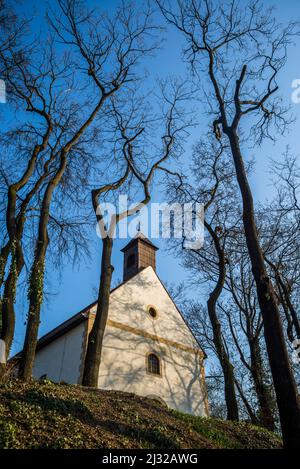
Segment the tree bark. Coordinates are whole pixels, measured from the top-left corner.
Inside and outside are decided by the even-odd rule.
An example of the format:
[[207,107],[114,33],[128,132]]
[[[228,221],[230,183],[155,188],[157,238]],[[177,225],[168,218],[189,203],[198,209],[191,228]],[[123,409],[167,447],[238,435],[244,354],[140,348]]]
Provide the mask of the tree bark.
[[261,247],[258,238],[254,212],[254,205],[251,191],[249,185],[240,148],[239,138],[234,128],[222,127],[228,137],[235,166],[236,174],[242,197],[243,205],[243,221],[245,232],[246,241],[248,249],[253,273],[256,284],[258,297],[263,319],[265,339],[277,400],[284,443],[286,448],[298,448],[300,439],[300,404],[296,386],[289,359],[284,337],[280,315],[272,283],[268,276]]
[[[5,282],[4,288],[3,299],[1,307],[2,321],[1,333],[0,337],[5,343],[6,361],[7,363],[8,358],[14,335],[15,325],[15,313],[14,306],[17,284],[19,275],[23,268],[24,264],[24,259],[22,249],[18,242],[13,249],[10,271]],[[6,368],[6,363],[1,363],[0,370],[0,379],[2,379],[5,374]]]
[[31,379],[36,349],[36,345],[38,336],[38,332],[40,321],[40,316],[41,302],[40,297],[42,290],[42,282],[44,275],[44,263],[48,241],[48,237],[41,247],[40,251],[36,256],[35,262],[31,273],[29,301],[29,310],[24,344],[19,369],[19,378],[28,381]]
[[1,248],[0,257],[0,288],[2,287],[4,279],[6,266],[10,252],[10,241],[9,241]]
[[[10,253],[10,241],[8,241],[2,248],[0,254],[0,290],[2,286],[4,281],[6,265],[7,265],[8,257]],[[0,297],[0,339],[1,337],[3,325],[2,309],[3,303],[3,298]],[[2,373],[1,371],[2,365],[3,364],[0,364],[0,378]]]
[[271,397],[270,393],[264,381],[264,374],[262,360],[258,342],[249,340],[251,360],[251,372],[259,405],[259,421],[263,426],[271,431],[275,431],[275,422],[273,412],[272,413]]
[[[26,183],[24,178],[21,184],[13,185],[9,187],[8,194],[8,205],[6,215],[6,223],[9,236],[9,240],[2,250],[1,260],[5,261],[3,268],[3,274],[0,279],[3,283],[4,273],[9,254],[11,254],[11,260],[10,269],[4,284],[4,290],[0,308],[1,318],[1,331],[0,338],[5,342],[6,362],[0,364],[0,380],[4,377],[6,370],[6,363],[8,358],[14,335],[15,325],[15,313],[14,306],[17,284],[19,276],[25,264],[20,240],[23,232],[24,220],[24,215],[17,224],[15,215],[16,209],[17,189]],[[27,177],[29,178],[32,172],[28,172]]]
[[104,334],[108,316],[111,284],[113,269],[111,262],[113,243],[113,239],[108,236],[102,240],[103,246],[101,265],[100,283],[99,285],[97,309],[94,323],[91,331],[89,335],[87,350],[85,358],[83,379],[82,382],[83,386],[96,387],[98,386],[99,369],[101,363],[102,347]]

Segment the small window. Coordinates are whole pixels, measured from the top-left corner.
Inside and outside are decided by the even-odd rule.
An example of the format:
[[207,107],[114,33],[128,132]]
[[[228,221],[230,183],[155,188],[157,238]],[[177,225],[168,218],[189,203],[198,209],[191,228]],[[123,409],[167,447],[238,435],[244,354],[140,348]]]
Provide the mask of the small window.
[[147,364],[148,372],[152,374],[160,375],[160,360],[158,356],[156,354],[152,353],[148,355],[148,362]]
[[152,319],[156,319],[158,316],[158,311],[155,306],[151,305],[148,305],[146,309],[148,314]]
[[155,308],[154,307],[150,307],[148,310],[149,315],[154,319],[157,317],[157,312]]
[[135,264],[135,254],[132,254],[128,256],[127,261],[127,268],[130,268],[134,266]]

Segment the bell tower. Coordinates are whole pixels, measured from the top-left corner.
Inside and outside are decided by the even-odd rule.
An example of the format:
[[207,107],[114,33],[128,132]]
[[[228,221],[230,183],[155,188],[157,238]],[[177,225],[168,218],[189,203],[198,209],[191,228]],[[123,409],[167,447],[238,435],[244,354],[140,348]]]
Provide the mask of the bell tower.
[[143,269],[150,266],[156,271],[156,252],[158,249],[153,243],[140,232],[138,232],[136,236],[121,250],[124,254],[123,273],[123,281],[127,280],[135,275]]

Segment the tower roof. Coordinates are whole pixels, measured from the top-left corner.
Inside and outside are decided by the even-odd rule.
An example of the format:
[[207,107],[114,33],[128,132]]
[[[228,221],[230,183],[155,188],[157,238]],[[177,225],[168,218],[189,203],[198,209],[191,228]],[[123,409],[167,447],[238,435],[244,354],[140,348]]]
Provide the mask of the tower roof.
[[154,250],[158,250],[159,248],[152,243],[142,232],[138,232],[135,236],[125,247],[121,249],[121,252],[125,252],[126,251],[133,245],[137,242],[140,241],[147,244],[147,245],[151,246]]

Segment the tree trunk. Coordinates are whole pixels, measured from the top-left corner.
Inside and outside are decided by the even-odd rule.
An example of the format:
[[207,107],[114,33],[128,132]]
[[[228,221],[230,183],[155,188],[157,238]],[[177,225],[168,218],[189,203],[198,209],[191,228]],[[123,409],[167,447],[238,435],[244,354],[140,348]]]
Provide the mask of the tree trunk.
[[19,378],[27,381],[31,379],[32,371],[34,362],[40,319],[40,313],[43,297],[44,268],[47,249],[49,241],[47,229],[50,213],[50,206],[53,192],[60,181],[65,169],[67,162],[65,155],[61,160],[60,166],[52,180],[48,184],[47,188],[44,195],[39,223],[38,239],[37,240],[34,259],[32,266],[29,284],[29,308],[25,338],[19,369]]
[[[11,264],[9,272],[4,285],[4,289],[1,307],[1,317],[2,321],[0,338],[4,341],[6,354],[5,359],[7,361],[14,336],[15,324],[15,313],[14,306],[17,284],[19,276],[24,266],[24,259],[22,249],[18,240],[16,240],[12,243],[11,252]],[[0,364],[0,378],[2,379],[6,371],[6,362]]]
[[[8,241],[5,246],[2,247],[0,254],[0,290],[2,286],[4,281],[5,272],[9,254],[10,254],[10,242]],[[0,297],[0,338],[1,338],[3,322],[2,312],[3,298]],[[0,370],[0,374],[1,376],[1,372]]]
[[260,350],[257,341],[258,340],[252,341],[250,339],[249,343],[250,347],[251,359],[251,372],[254,383],[255,389],[257,396],[259,407],[259,421],[263,427],[267,428],[271,431],[275,431],[275,423],[274,416],[272,410],[271,396],[269,390],[266,385],[264,381],[264,373]]
[[4,279],[4,277],[7,263],[11,248],[10,241],[8,241],[5,246],[2,247],[0,255],[0,287],[1,289]]
[[[1,256],[6,259],[5,265],[10,252],[12,256],[10,271],[6,279],[4,288],[3,299],[0,305],[1,322],[2,320],[0,338],[5,341],[6,355],[6,360],[7,360],[13,339],[15,326],[15,316],[14,305],[18,280],[25,264],[21,242],[23,236],[24,226],[26,219],[26,209],[32,197],[40,185],[40,182],[45,178],[41,177],[34,187],[27,194],[21,205],[21,209],[13,225],[13,233],[15,233],[14,241],[10,241],[3,247]],[[1,364],[0,371],[0,378],[5,374],[6,368],[6,364]],[[1,286],[1,277],[0,279],[0,288]]]
[[82,383],[84,386],[97,387],[98,385],[99,370],[101,362],[102,346],[103,340],[109,309],[110,292],[113,269],[111,262],[113,243],[113,239],[109,237],[103,238],[103,247],[101,264],[100,285],[99,284],[97,311],[92,329],[89,335],[87,350],[85,358],[83,378]]
[[21,243],[23,235],[26,218],[26,210],[29,203],[34,195],[38,190],[47,174],[52,157],[44,164],[44,173],[27,193],[21,204],[19,212],[16,216],[16,209],[17,193],[20,188],[24,187],[32,175],[37,157],[40,152],[45,149],[53,126],[49,125],[48,130],[44,136],[42,146],[36,145],[34,148],[33,155],[29,162],[27,169],[18,183],[11,185],[8,191],[8,203],[6,213],[6,223],[9,239],[6,244],[2,247],[0,255],[0,289],[4,281],[5,271],[9,255],[16,251],[16,259],[12,259],[11,267],[15,262],[15,271],[13,275],[8,275],[4,289],[3,301],[0,300],[0,330],[2,330],[2,318],[4,314],[3,322],[7,324],[3,327],[9,327],[9,331],[4,332],[4,336],[7,335],[8,341],[6,348],[8,354],[14,334],[14,320],[8,318],[14,318],[14,303],[18,279],[25,264],[23,254]]
[[220,244],[219,238],[211,226],[205,221],[205,226],[209,232],[212,238],[218,255],[219,263],[219,273],[218,280],[214,289],[210,294],[207,303],[208,312],[213,331],[213,340],[222,369],[224,377],[224,389],[227,412],[227,419],[237,421],[239,420],[239,415],[235,389],[235,385],[234,370],[224,346],[223,341],[220,323],[217,316],[216,307],[217,301],[222,291],[224,285],[226,273],[224,252]]
[[241,386],[238,381],[239,380],[235,380],[235,382],[237,389],[244,404],[247,412],[253,425],[258,425],[259,423],[259,422],[255,413],[252,409],[243,391]]
[[235,389],[235,383],[233,367],[226,352],[224,347],[220,325],[217,317],[216,310],[216,300],[214,292],[210,294],[208,302],[207,301],[208,312],[213,331],[213,340],[216,350],[222,369],[224,377],[224,387],[225,399],[227,410],[227,420],[239,421],[239,415]]
[[300,339],[300,323],[298,318],[297,313],[292,302],[287,286],[281,277],[279,272],[277,270],[276,274],[276,278],[281,295],[282,302],[287,310],[290,314],[292,327],[294,327],[297,338]]
[[249,185],[240,148],[238,135],[234,129],[227,128],[223,130],[228,136],[234,161],[238,183],[240,188],[243,204],[243,219],[246,241],[252,266],[252,270],[256,284],[258,297],[263,319],[265,340],[277,399],[284,444],[286,448],[298,448],[300,439],[300,404],[296,386],[290,364],[284,337],[280,316],[272,283],[268,276],[261,247],[258,238],[254,214],[254,207],[252,195]]
[[[20,242],[22,237],[25,218],[25,211],[21,212],[19,223],[17,223],[16,216],[16,204],[18,191],[26,185],[34,171],[37,158],[40,152],[45,149],[52,129],[50,123],[44,136],[42,145],[36,144],[26,169],[22,176],[18,182],[9,186],[8,191],[8,200],[6,212],[6,224],[9,240],[5,246],[1,249],[0,264],[0,286],[2,285],[4,277],[6,264],[9,254],[11,254],[11,264],[10,271],[6,280],[4,290],[0,311],[2,320],[1,329],[1,338],[5,343],[6,360],[7,360],[14,335],[15,321],[14,303],[18,278],[24,266],[24,261],[22,248]],[[6,369],[6,363],[0,365],[0,379],[4,376]],[[23,200],[24,209],[27,208]]]
[[31,274],[30,283],[29,306],[29,310],[26,331],[23,349],[19,369],[19,378],[28,381],[31,379],[35,355],[40,321],[41,297],[43,290],[44,267],[44,263],[48,241],[42,246],[43,251],[39,256],[37,254]]
[[4,377],[6,370],[6,364],[9,354],[10,349],[14,335],[15,323],[15,318],[14,305],[12,301],[12,292],[14,281],[13,274],[11,270],[6,280],[5,285],[3,296],[2,309],[2,315],[1,340],[3,340],[5,344],[5,363],[0,363],[0,380]]
[[19,371],[19,377],[26,381],[31,378],[35,355],[40,319],[40,315],[43,293],[44,269],[47,249],[49,240],[47,230],[50,214],[50,208],[53,192],[60,182],[65,171],[68,162],[67,158],[70,151],[94,120],[98,113],[110,94],[102,94],[100,99],[89,116],[69,141],[65,145],[61,151],[60,156],[60,163],[56,173],[48,184],[44,194],[39,224],[39,229],[34,261],[32,266],[29,290],[29,307],[28,320],[24,344]]

